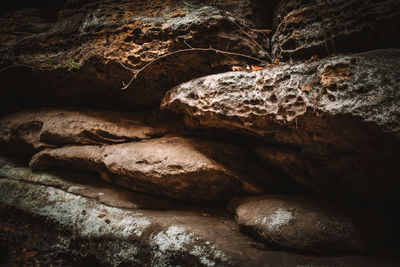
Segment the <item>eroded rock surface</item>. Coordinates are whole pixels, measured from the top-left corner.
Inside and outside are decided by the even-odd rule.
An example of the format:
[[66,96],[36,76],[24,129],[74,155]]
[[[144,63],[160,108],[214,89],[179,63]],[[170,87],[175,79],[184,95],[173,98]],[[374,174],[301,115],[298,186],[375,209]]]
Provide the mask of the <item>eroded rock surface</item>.
[[90,145],[101,145],[115,143],[121,143],[159,137],[171,132],[175,131],[180,127],[172,122],[157,122],[152,116],[151,112],[145,113],[127,113],[108,111],[104,111],[85,109],[62,109],[48,109],[28,110],[7,116],[0,119],[0,146],[7,151],[19,155],[33,155],[34,152],[44,148],[71,144]]
[[[266,243],[274,247],[281,247],[291,250],[328,254],[333,253],[356,253],[365,252],[368,247],[368,238],[373,235],[373,231],[383,232],[382,226],[378,223],[364,222],[364,226],[369,224],[371,227],[366,231],[360,227],[359,220],[360,212],[346,210],[346,208],[335,206],[327,202],[315,199],[286,196],[269,195],[253,197],[233,199],[228,206],[230,210],[236,213],[236,220],[243,230],[247,232]],[[373,219],[370,212],[371,219]]]
[[221,143],[197,139],[174,137],[167,137],[156,139],[134,143],[127,143],[100,147],[96,146],[69,146],[53,149],[46,149],[33,156],[29,166],[34,170],[41,170],[65,168],[76,168],[96,171],[107,181],[114,182],[118,185],[135,190],[178,199],[205,202],[227,201],[233,196],[245,194],[256,194],[265,191],[272,192],[276,190],[283,190],[287,184],[284,178],[278,177],[252,162],[245,151],[238,147]]
[[105,205],[119,208],[138,209],[166,210],[186,206],[191,206],[186,203],[182,203],[166,198],[160,198],[155,196],[132,191],[116,186],[111,185],[101,180],[99,176],[89,172],[63,171],[60,170],[51,172],[33,172],[26,166],[16,161],[0,155],[0,177],[11,179],[18,181],[57,188],[70,193],[84,197],[89,199],[93,199],[100,203]]
[[[135,110],[159,104],[166,90],[191,78],[222,71],[239,62],[246,62],[246,58],[227,56],[210,51],[184,51],[159,60],[142,71],[127,90],[121,90],[123,83],[127,84],[131,77],[147,64],[156,58],[178,50],[187,49],[191,46],[198,48],[213,48],[225,51],[237,52],[258,57],[260,48],[238,28],[235,24],[245,28],[246,20],[251,25],[252,14],[256,7],[248,0],[236,1],[237,5],[230,5],[220,1],[124,1],[71,1],[63,8],[52,15],[37,9],[25,9],[1,18],[0,43],[2,47],[0,51],[1,105],[1,111],[6,112],[28,106],[68,104],[95,107],[102,107]],[[261,33],[254,32],[253,36],[265,47],[269,47],[269,39]],[[231,11],[237,18],[229,17],[225,11]],[[239,4],[243,9],[236,9]]]
[[279,2],[278,6],[275,12],[274,20],[277,28],[272,39],[273,45],[272,52],[275,57],[286,60],[290,58],[295,59],[308,59],[315,54],[323,58],[331,53],[356,52],[384,48],[391,48],[400,46],[398,35],[400,22],[400,1],[392,0],[379,1],[369,0],[365,1],[361,0],[326,0],[306,1],[284,0]]
[[192,127],[208,127],[246,133],[261,137],[268,143],[286,145],[301,153],[306,159],[308,184],[312,184],[334,194],[366,194],[388,190],[397,184],[396,177],[399,172],[399,164],[397,154],[400,146],[398,134],[400,129],[399,118],[400,102],[399,77],[400,51],[394,49],[368,52],[349,56],[339,56],[315,62],[309,62],[291,66],[284,64],[256,72],[233,72],[214,75],[193,80],[176,87],[169,91],[163,103],[163,108],[168,108],[183,116],[186,124]]
[[[37,0],[20,10],[19,0],[0,12],[0,117],[0,143],[0,265],[15,266],[301,266],[399,266],[397,213],[400,165],[400,69],[399,31],[400,5],[396,0],[339,0],[269,0],[179,0],[155,1],[109,0],[54,0],[49,7],[44,0]],[[18,163],[2,156],[9,153],[20,157]],[[224,207],[230,201],[229,210],[236,212],[236,222]]]
[[[32,262],[47,264],[49,259],[60,265],[83,264],[118,266],[122,265],[147,266],[169,266],[174,265],[197,266],[260,266],[267,263],[277,266],[292,266],[305,264],[311,261],[315,265],[334,266],[338,263],[351,266],[396,266],[396,261],[385,259],[375,256],[358,256],[354,255],[329,257],[306,256],[299,254],[274,251],[240,233],[230,215],[215,209],[192,209],[188,211],[173,210],[169,211],[153,211],[116,208],[99,203],[94,200],[53,187],[9,178],[0,178],[1,225],[0,234],[0,245],[9,256],[4,263],[10,264]],[[209,216],[202,216],[202,212],[207,212]]]

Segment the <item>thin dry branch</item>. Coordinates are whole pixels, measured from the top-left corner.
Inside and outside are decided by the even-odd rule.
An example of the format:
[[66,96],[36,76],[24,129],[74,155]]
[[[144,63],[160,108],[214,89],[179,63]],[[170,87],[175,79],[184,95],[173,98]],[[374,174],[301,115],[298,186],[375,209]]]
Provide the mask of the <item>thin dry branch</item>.
[[247,36],[256,44],[271,61],[272,62],[273,60],[269,54],[255,39],[247,32],[238,24],[232,19],[228,16],[229,20],[238,28]]
[[176,54],[188,52],[199,51],[203,51],[214,52],[218,54],[228,55],[241,57],[257,61],[263,63],[267,63],[267,62],[258,58],[243,54],[240,53],[223,51],[218,49],[211,48],[194,48],[189,45],[185,42],[191,48],[174,51],[163,55],[152,60],[145,65],[141,68],[135,73],[127,84],[123,83],[123,87],[120,89],[124,90],[128,88],[133,81],[137,78],[138,74],[145,70],[147,68],[154,63],[159,60],[170,56]]
[[128,67],[121,62],[118,62],[122,67],[133,72],[136,70],[133,69]]

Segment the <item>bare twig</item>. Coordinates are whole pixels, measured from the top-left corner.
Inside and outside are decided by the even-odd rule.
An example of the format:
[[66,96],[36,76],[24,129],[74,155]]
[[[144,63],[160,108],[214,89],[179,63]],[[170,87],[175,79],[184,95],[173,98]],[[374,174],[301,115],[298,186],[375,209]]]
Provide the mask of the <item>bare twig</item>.
[[271,61],[272,63],[273,59],[270,56],[269,54],[257,41],[247,32],[238,24],[232,19],[228,16],[229,20],[238,28],[247,36],[258,46]]
[[218,54],[228,55],[241,57],[261,62],[262,63],[267,63],[267,62],[258,58],[243,54],[234,52],[229,52],[216,49],[209,47],[211,48],[194,48],[185,42],[185,44],[192,48],[190,48],[174,51],[163,55],[152,60],[145,65],[141,68],[135,73],[127,84],[123,83],[123,87],[120,89],[127,89],[133,81],[137,78],[138,74],[145,70],[147,68],[154,63],[159,60],[170,56],[176,54],[183,53],[187,52],[200,51],[214,52]]
[[185,41],[187,40],[183,40],[183,41],[189,48],[193,49],[194,48]]
[[128,67],[121,62],[118,62],[122,67],[133,72],[136,70],[133,69]]

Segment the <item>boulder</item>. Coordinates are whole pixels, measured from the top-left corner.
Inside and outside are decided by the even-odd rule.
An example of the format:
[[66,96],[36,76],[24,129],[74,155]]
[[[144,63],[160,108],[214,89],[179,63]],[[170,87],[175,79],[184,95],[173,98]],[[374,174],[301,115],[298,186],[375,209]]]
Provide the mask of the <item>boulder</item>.
[[[138,1],[122,0],[120,1],[70,1],[60,10],[23,9],[0,18],[0,45],[5,49],[0,50],[1,107],[0,114],[32,106],[53,105],[78,105],[88,107],[117,108],[127,110],[137,110],[158,105],[167,90],[173,86],[193,78],[230,69],[232,65],[249,62],[245,57],[229,56],[209,50],[210,47],[224,51],[241,53],[250,56],[259,57],[260,47],[240,29],[253,25],[251,15],[257,8],[248,0],[238,0],[236,5],[230,5],[220,1]],[[263,47],[269,47],[269,39],[262,34],[254,31],[253,35]],[[137,77],[125,90],[121,90],[131,79],[137,73]],[[202,48],[206,50],[193,50],[189,47]],[[243,8],[237,10],[237,4]],[[265,55],[260,59],[267,59]]]
[[138,142],[104,146],[69,146],[53,149],[46,149],[34,155],[30,163],[31,169],[35,171],[53,169],[81,169],[94,171],[100,174],[103,179],[129,189],[177,199],[201,202],[215,202],[226,201],[235,196],[246,194],[258,194],[265,191],[271,192],[282,190],[289,186],[285,179],[278,177],[254,163],[245,151],[237,146],[192,138],[172,137],[166,137]]
[[350,214],[346,214],[345,209],[335,207],[328,203],[318,200],[296,197],[267,195],[269,196],[262,196],[234,199],[228,204],[228,209],[236,213],[236,220],[242,230],[249,233],[259,240],[261,240],[270,246],[281,248],[292,251],[301,251],[309,253],[329,254],[340,253],[358,253],[366,251],[367,245],[355,220]]
[[27,110],[1,118],[0,121],[0,146],[4,151],[11,152],[18,155],[28,155],[32,156],[34,152],[47,147],[52,147],[70,144],[85,145],[99,145],[137,141],[156,137],[160,137],[179,128],[175,123],[157,122],[152,116],[151,112],[124,113],[120,112],[84,109],[66,109],[56,108],[54,109],[45,109]]
[[371,0],[337,0],[298,1],[294,0],[284,0],[279,2],[275,12],[274,20],[276,29],[272,39],[272,56],[285,60],[292,59],[308,59],[313,56],[324,57],[334,53],[353,52],[359,52],[376,49],[400,47],[400,42],[397,34],[400,30],[400,1],[392,0],[377,1]]
[[281,64],[263,70],[251,72],[231,72],[203,77],[178,86],[170,90],[163,101],[162,108],[171,110],[182,116],[186,124],[192,128],[220,129],[255,136],[267,143],[279,146],[284,145],[299,155],[288,159],[292,162],[300,157],[304,162],[294,164],[291,168],[295,168],[293,172],[306,173],[301,180],[336,196],[369,197],[370,193],[393,194],[398,183],[397,178],[400,164],[398,154],[400,146],[399,132],[400,128],[400,100],[399,79],[400,49],[387,49],[368,52],[346,56],[340,56],[293,65]]

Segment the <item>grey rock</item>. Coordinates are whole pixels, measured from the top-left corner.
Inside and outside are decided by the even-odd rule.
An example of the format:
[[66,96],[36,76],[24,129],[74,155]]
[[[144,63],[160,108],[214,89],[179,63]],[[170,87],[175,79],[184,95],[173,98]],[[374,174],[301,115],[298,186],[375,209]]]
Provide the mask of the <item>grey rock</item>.
[[[88,198],[53,187],[11,178],[0,178],[0,202],[8,206],[0,210],[0,217],[3,223],[18,230],[14,232],[1,233],[5,239],[0,239],[0,244],[4,245],[3,241],[7,240],[7,247],[21,249],[21,245],[28,251],[36,251],[35,262],[46,264],[50,258],[54,264],[64,265],[77,264],[89,264],[118,266],[122,264],[140,266],[171,266],[175,265],[194,266],[260,266],[266,263],[276,266],[288,266],[301,265],[312,259],[312,264],[328,266],[344,265],[355,266],[395,266],[399,262],[388,259],[383,259],[374,255],[368,256],[359,256],[355,255],[323,257],[305,257],[300,254],[274,251],[240,233],[230,215],[221,211],[209,209],[210,216],[202,216],[203,209],[193,208],[189,211],[154,211],[118,208],[102,204],[93,199]],[[81,214],[85,210],[85,215]]]

